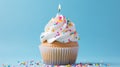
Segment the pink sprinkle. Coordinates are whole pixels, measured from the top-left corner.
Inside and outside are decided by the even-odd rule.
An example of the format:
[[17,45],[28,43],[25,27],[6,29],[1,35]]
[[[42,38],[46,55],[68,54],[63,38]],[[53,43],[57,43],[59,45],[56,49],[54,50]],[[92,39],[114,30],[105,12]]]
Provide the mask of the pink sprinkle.
[[68,26],[65,27],[68,28]]
[[62,28],[59,29],[62,30]]
[[56,26],[58,23],[59,22],[56,22]]
[[60,20],[63,18],[60,16],[59,19]]
[[64,20],[64,23],[66,23],[66,20]]
[[55,35],[58,36],[59,36],[59,34]]
[[57,32],[56,36],[59,36],[60,34],[61,33]]
[[76,30],[74,33],[75,34],[77,34]]
[[68,30],[71,32],[71,29]]
[[70,39],[67,40],[70,42]]

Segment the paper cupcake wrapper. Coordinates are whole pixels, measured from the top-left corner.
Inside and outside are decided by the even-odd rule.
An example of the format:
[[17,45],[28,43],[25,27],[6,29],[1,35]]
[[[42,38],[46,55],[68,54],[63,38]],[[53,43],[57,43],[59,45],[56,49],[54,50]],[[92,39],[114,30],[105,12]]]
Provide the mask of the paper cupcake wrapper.
[[76,60],[78,52],[78,47],[71,47],[63,48],[51,47],[39,46],[42,58],[44,63],[47,64],[53,64],[53,65],[57,64],[61,65],[62,63],[62,65],[67,64],[74,64]]

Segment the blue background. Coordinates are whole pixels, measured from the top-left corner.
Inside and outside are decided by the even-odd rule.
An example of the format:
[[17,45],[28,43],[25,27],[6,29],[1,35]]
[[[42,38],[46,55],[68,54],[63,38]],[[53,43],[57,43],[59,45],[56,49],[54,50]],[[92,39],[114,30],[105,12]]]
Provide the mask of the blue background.
[[13,64],[17,62],[15,61],[29,60],[33,59],[37,60],[41,59],[38,47],[39,43],[40,45],[40,41],[39,37],[40,33],[44,31],[44,27],[51,18],[55,16],[57,12],[57,8],[59,3],[62,5],[62,9],[61,13],[70,18],[75,24],[78,32],[80,36],[81,40],[79,40],[80,50],[79,48],[79,53],[77,61],[78,62],[82,61],[83,62],[95,62],[104,61],[105,63],[118,64],[119,64],[120,60],[120,11],[120,0],[0,0],[0,64],[4,63],[9,64]]

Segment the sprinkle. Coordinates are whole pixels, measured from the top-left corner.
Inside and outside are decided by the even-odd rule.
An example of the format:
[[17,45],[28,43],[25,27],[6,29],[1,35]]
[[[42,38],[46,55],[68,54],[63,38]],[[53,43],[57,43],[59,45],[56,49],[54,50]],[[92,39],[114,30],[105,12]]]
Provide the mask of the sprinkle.
[[10,67],[10,65],[7,66]]
[[73,26],[73,24],[71,23],[67,24],[70,26]]
[[25,62],[21,62],[21,65],[25,65],[27,63]]
[[59,23],[63,21],[61,20],[57,20],[58,23],[59,21]]
[[74,33],[75,34],[77,34],[76,30]]
[[54,32],[54,29],[52,29],[52,32]]
[[[71,64],[61,65],[47,65],[43,63],[36,61],[38,62],[32,61],[22,61],[23,64],[23,62],[28,64],[23,65],[18,66],[20,67],[105,67],[103,66],[107,67],[111,65],[110,64],[106,64],[96,63],[81,63],[75,64],[69,65]],[[19,67],[16,65],[12,65],[2,64],[2,67]],[[32,66],[31,64],[32,62]],[[20,63],[21,63],[21,62],[20,61]],[[101,65],[100,66],[100,64],[101,64]]]
[[77,67],[82,67],[82,64],[78,64]]
[[71,32],[70,35],[74,34],[74,32]]
[[77,65],[75,64],[70,65],[74,67]]
[[58,23],[59,22],[56,22],[56,26]]
[[67,22],[71,22],[70,21],[68,17]]
[[71,32],[71,29],[68,30]]
[[73,35],[70,36],[73,38],[75,38],[75,36]]
[[64,23],[66,23],[66,20],[64,18]]
[[67,32],[67,30],[64,31]]
[[59,23],[57,22],[53,25],[57,25]]
[[80,63],[80,66],[82,67],[82,63]]
[[67,26],[69,23],[70,22],[67,22]]
[[68,39],[68,42],[70,42],[70,39]]
[[59,20],[62,20],[62,18],[63,17],[59,16]]
[[65,32],[62,32],[62,34],[65,34]]
[[78,39],[78,37],[74,37],[77,39]]
[[99,66],[99,64],[95,64],[95,66]]
[[68,28],[68,26],[65,27]]
[[59,29],[62,30],[62,28]]
[[[41,36],[41,38],[45,37],[43,36],[45,35]],[[18,63],[19,63],[19,62],[18,61]]]
[[39,65],[39,62],[36,62],[36,65]]
[[70,67],[72,66],[68,64],[67,66],[66,64],[66,67]]
[[61,33],[57,32],[56,36],[59,36],[60,34]]

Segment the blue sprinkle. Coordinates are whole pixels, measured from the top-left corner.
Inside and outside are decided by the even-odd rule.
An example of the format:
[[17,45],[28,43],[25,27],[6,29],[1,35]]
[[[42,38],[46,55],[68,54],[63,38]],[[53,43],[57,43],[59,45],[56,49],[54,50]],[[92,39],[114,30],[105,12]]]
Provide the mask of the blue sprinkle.
[[42,39],[44,36],[41,36]]

